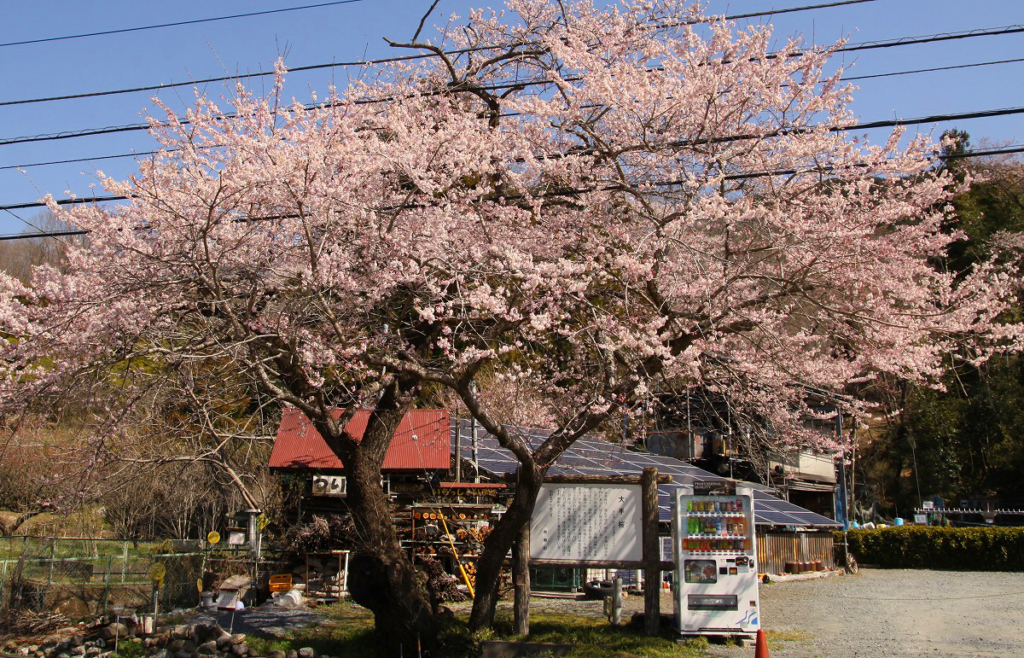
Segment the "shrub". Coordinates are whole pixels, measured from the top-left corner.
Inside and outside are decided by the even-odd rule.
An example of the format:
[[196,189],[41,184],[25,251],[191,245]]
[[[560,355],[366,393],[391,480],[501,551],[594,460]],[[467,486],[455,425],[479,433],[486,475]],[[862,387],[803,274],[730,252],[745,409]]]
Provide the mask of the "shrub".
[[[848,532],[849,548],[861,563],[886,567],[943,569],[973,571],[1024,571],[1024,528],[965,528],[908,526],[867,530],[852,530]],[[837,539],[841,539],[841,533],[837,533]]]

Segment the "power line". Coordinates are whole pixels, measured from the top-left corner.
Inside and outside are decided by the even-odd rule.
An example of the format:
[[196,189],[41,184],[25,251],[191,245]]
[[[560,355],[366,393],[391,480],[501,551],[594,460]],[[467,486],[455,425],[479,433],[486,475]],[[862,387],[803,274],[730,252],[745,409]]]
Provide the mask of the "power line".
[[[1007,145],[1009,146],[986,149],[978,149],[956,153],[942,154],[935,154],[929,158],[942,161],[1024,153],[1024,145]],[[0,235],[0,241],[21,240],[38,238],[88,235],[89,230],[73,229],[72,230]],[[725,176],[727,180],[753,179],[779,175],[792,175],[800,172],[794,169],[732,174]],[[88,199],[66,199],[54,201],[58,205],[68,205],[127,200],[123,195]],[[44,203],[28,203],[0,207],[4,211],[44,206]],[[279,215],[268,217],[254,218],[235,221],[261,221],[294,218],[298,215]],[[681,181],[662,181],[651,184],[661,187],[676,185]],[[571,193],[599,191],[592,189],[572,190]],[[611,191],[620,188],[612,187],[600,191]]]
[[1015,63],[1024,62],[1024,58],[1017,58],[1015,59],[1009,59],[993,61],[928,68],[885,73],[860,75],[858,76],[845,76],[841,78],[844,81],[853,81],[891,77],[914,74],[946,71]]
[[0,43],[0,47],[8,47],[52,42],[135,32],[189,25],[268,15],[362,2],[364,0],[337,0],[329,2],[254,12],[236,14],[226,16],[187,20],[167,23],[70,35],[43,38],[19,41]]
[[159,151],[151,150],[153,151],[146,151],[99,156],[49,161],[44,162],[20,164],[0,166],[0,171],[5,170],[28,168],[46,166],[77,163],[133,157],[159,154]]
[[980,37],[999,36],[1020,33],[1024,32],[1024,25],[1010,25],[994,28],[984,28],[959,32],[952,32],[901,38],[890,40],[882,40],[871,42],[864,42],[853,44],[836,49],[836,52],[849,52],[915,45]]
[[[1024,114],[1024,107],[1014,107],[950,114],[940,114],[914,118],[865,122],[861,122],[847,126],[831,127],[830,132],[844,132],[856,130],[866,130],[890,127],[907,126],[954,121],[997,117]],[[723,143],[750,139],[756,136],[742,134],[699,140],[692,142],[677,142],[670,144],[677,147],[698,144]],[[761,135],[760,137],[776,136],[811,130],[812,127],[795,130],[780,129],[769,135]],[[5,207],[13,209],[41,207],[47,204],[37,203],[23,204]],[[75,199],[61,201],[57,203],[88,203],[88,200]],[[98,201],[124,200],[123,198],[103,197]],[[126,157],[133,154],[104,156],[109,158]],[[138,155],[158,153],[155,151],[141,153]],[[116,132],[116,127],[104,130]],[[559,154],[550,157],[558,157],[565,154]]]
[[[7,106],[89,98],[152,91],[249,78],[265,77],[275,75],[271,70],[242,75],[220,76],[188,81],[167,83],[93,92],[8,101],[0,101],[0,107]],[[373,66],[434,57],[433,53],[375,59],[324,63],[288,68],[289,72],[301,72],[331,68]],[[776,10],[724,16],[725,20],[735,20],[759,17],[767,17],[780,14],[816,10],[875,1],[877,0],[844,0],[837,2],[803,6]],[[480,47],[456,50],[444,51],[445,55],[456,55],[494,48]]]
[[[983,62],[920,69],[916,69],[855,76],[845,76],[840,79],[844,81],[855,81],[945,71],[1024,62],[1024,58],[1018,58]],[[160,151],[147,151],[88,157],[0,166],[0,171],[7,170],[89,162],[95,161],[154,155]]]
[[[835,52],[852,52],[862,50],[908,46],[947,40],[996,36],[1024,32],[1024,25],[1013,25],[996,28],[954,33],[945,33],[915,37],[907,37],[884,41],[865,42],[839,48]],[[89,136],[149,130],[151,126],[147,123],[140,123],[98,128],[0,139],[0,146],[70,139]],[[548,81],[528,81],[495,86],[494,89],[513,87],[524,87],[548,84]],[[411,59],[428,57],[431,55],[416,55],[398,59]],[[788,55],[792,57],[802,56],[807,51],[801,51]],[[382,102],[389,99],[375,99],[356,102]],[[766,58],[777,58],[779,54],[771,53]],[[315,65],[323,68],[331,65]],[[336,65],[353,65],[349,63]]]

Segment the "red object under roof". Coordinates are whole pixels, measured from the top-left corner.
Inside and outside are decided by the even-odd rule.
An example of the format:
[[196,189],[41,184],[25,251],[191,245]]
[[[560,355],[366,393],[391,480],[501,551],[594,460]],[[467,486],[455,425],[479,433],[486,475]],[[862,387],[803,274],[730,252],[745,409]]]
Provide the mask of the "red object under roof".
[[[450,463],[451,427],[447,410],[413,410],[406,413],[395,432],[382,466],[383,471],[423,471],[448,470]],[[328,447],[320,434],[305,415],[297,408],[285,408],[269,462],[270,469],[311,470],[321,472],[340,471],[344,468],[342,462]],[[370,410],[360,410],[355,413],[345,428],[348,433],[361,439],[366,430],[370,414]],[[333,410],[335,418],[341,417],[342,409]]]

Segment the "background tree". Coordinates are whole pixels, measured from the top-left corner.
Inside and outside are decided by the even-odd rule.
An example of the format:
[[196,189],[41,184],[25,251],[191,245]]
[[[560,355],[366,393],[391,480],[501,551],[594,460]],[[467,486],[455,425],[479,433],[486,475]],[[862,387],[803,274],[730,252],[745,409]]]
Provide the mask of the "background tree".
[[[163,148],[127,182],[100,177],[107,190],[131,200],[118,208],[74,208],[60,215],[91,231],[89,244],[68,251],[68,273],[38,267],[28,286],[7,277],[0,285],[0,323],[11,338],[4,347],[3,412],[17,415],[34,404],[57,405],[74,386],[102,393],[106,410],[90,424],[98,455],[121,442],[125,420],[165,382],[191,389],[176,373],[201,363],[238,372],[268,404],[291,405],[303,411],[345,465],[361,581],[353,584],[388,639],[408,645],[436,635],[433,601],[394,535],[379,469],[396,424],[427,390],[445,387],[521,462],[515,497],[487,540],[479,563],[471,626],[486,626],[493,617],[501,562],[531,514],[545,472],[576,439],[663,387],[709,390],[773,428],[782,442],[822,441],[817,433],[802,432],[803,385],[834,391],[882,374],[917,380],[938,376],[942,354],[971,345],[978,360],[1017,343],[1019,328],[997,322],[1015,283],[1000,274],[1008,256],[955,278],[933,265],[955,237],[941,230],[950,219],[948,173],[929,169],[927,139],[899,148],[899,132],[879,148],[846,137],[848,89],[820,71],[831,51],[802,51],[794,40],[774,54],[766,26],[738,31],[674,0],[639,2],[608,10],[536,0],[512,0],[507,15],[478,12],[434,41],[399,44],[434,56],[391,67],[310,108],[284,101],[280,84],[264,99],[238,88],[228,110],[201,96],[185,121],[170,114],[152,123]],[[538,444],[502,425],[492,399],[473,384],[480,375],[525,383],[545,399],[554,427]],[[357,408],[371,409],[367,432],[359,442],[343,429]]]
[[[861,481],[871,481],[875,490],[864,492],[868,498],[881,502],[891,512],[919,507],[922,499],[937,494],[957,505],[963,498],[998,497],[1011,506],[1024,498],[1019,476],[1024,460],[1024,441],[1020,413],[1024,399],[1024,365],[1017,353],[982,363],[951,359],[945,360],[940,389],[924,387],[905,382],[884,381],[883,409],[889,410],[889,422],[881,426],[863,454]],[[945,228],[959,237],[951,243],[940,265],[960,278],[997,255],[1003,245],[1020,240],[1024,226],[1024,166],[1018,158],[1001,156],[966,160],[957,157],[969,148],[969,136],[960,130],[950,133],[957,140],[945,152],[953,157],[943,166],[956,178],[973,180],[972,186],[951,200],[957,211]],[[1018,322],[1021,316],[1020,298],[1002,314],[1006,322]],[[1021,271],[1010,269],[1011,275],[1020,279]]]

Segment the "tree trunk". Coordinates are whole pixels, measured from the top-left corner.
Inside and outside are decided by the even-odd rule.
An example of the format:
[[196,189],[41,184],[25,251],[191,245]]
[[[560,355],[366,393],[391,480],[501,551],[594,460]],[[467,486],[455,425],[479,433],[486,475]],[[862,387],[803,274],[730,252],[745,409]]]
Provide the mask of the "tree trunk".
[[402,655],[416,655],[417,645],[432,646],[437,636],[434,606],[426,586],[426,576],[416,569],[400,545],[391,522],[389,506],[380,484],[380,469],[365,458],[361,451],[356,451],[356,458],[345,461],[348,484],[348,500],[357,539],[356,553],[350,564],[349,590],[354,600],[374,613],[376,631],[389,643],[402,646]]
[[469,622],[470,629],[474,631],[492,626],[499,596],[500,576],[505,557],[513,546],[518,534],[530,521],[543,480],[544,472],[538,468],[520,464],[514,498],[503,516],[494,526],[492,533],[485,539],[483,552],[477,562],[476,593]]
[[343,463],[347,480],[347,503],[353,521],[355,550],[349,566],[349,591],[354,601],[374,613],[376,630],[385,644],[398,649],[395,653],[412,656],[418,654],[420,648],[429,648],[437,641],[439,627],[434,603],[426,585],[426,576],[417,570],[401,547],[392,523],[389,502],[381,485],[381,466],[394,432],[406,412],[396,401],[396,392],[388,390],[372,413],[362,440],[356,443],[349,437],[329,437],[332,429],[329,423],[313,422]]

